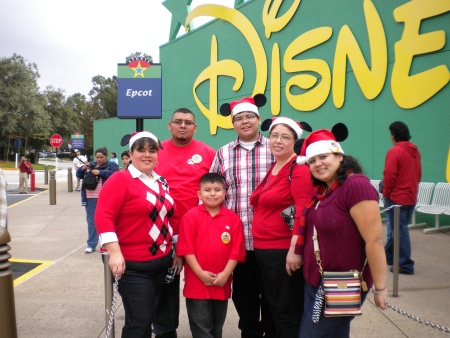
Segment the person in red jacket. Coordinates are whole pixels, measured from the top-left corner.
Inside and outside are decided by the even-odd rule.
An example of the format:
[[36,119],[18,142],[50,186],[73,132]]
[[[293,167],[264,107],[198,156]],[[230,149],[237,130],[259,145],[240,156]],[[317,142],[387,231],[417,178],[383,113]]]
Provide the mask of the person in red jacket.
[[[414,262],[411,258],[411,246],[408,225],[415,207],[417,200],[418,187],[422,177],[421,156],[417,146],[409,141],[411,138],[409,130],[406,124],[400,121],[395,121],[389,127],[392,142],[395,145],[387,152],[383,177],[383,195],[385,199],[385,207],[387,208],[393,205],[401,205],[400,212],[400,241],[399,272],[403,274],[414,275]],[[388,265],[393,265],[393,240],[394,210],[392,207],[387,214],[387,223],[388,227],[387,236],[387,242],[385,246],[386,257]],[[393,273],[393,266],[389,269]]]

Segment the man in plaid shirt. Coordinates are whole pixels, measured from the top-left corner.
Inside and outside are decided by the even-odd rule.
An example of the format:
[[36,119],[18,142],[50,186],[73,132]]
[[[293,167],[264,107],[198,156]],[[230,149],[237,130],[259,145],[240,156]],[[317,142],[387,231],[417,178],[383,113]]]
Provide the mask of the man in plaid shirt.
[[241,332],[241,337],[275,337],[275,328],[266,299],[262,293],[261,277],[257,263],[254,256],[252,230],[253,210],[250,204],[250,197],[253,191],[265,176],[273,160],[269,147],[269,140],[257,131],[262,119],[257,108],[265,104],[265,97],[259,93],[255,98],[246,97],[238,101],[233,101],[229,104],[225,104],[220,108],[223,115],[231,114],[234,129],[238,135],[237,139],[220,148],[217,152],[210,171],[220,174],[224,178],[227,194],[224,203],[225,207],[235,211],[240,217],[244,226],[246,257],[245,263],[239,263],[233,273],[233,291],[232,298],[239,317],[239,328]]

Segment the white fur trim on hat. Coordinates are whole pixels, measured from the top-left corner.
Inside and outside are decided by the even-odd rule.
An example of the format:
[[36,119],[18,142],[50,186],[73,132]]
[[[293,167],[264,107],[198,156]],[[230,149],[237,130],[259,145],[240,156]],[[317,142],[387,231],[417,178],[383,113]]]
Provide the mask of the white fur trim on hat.
[[134,142],[141,138],[147,137],[152,139],[156,141],[157,144],[158,142],[158,141],[157,137],[153,134],[147,131],[142,131],[144,132],[139,132],[131,137],[129,141],[129,147],[130,151]]
[[293,120],[289,118],[285,117],[277,117],[272,123],[269,128],[269,133],[270,133],[274,126],[278,124],[283,124],[287,125],[292,129],[294,130],[297,135],[297,139],[300,139],[302,135],[303,131],[299,124]]
[[240,113],[245,112],[252,112],[258,115],[259,115],[258,109],[257,106],[251,103],[247,102],[244,102],[240,103],[235,106],[234,107],[231,112],[232,116],[234,116]]
[[337,153],[344,154],[344,152],[339,143],[333,140],[323,140],[321,141],[317,141],[308,145],[307,149],[306,150],[305,163],[309,161],[312,157],[322,154],[333,153]]

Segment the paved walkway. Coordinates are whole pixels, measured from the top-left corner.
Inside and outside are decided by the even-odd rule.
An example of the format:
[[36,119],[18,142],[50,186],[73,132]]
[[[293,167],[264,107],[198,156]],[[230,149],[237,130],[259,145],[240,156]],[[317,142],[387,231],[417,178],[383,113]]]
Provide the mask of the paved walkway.
[[[105,329],[103,264],[99,253],[84,254],[87,231],[84,208],[81,207],[79,192],[68,192],[67,174],[58,173],[56,205],[49,205],[49,191],[41,192],[8,208],[8,227],[12,240],[10,253],[15,260],[45,261],[45,266],[39,273],[22,276],[14,288],[18,334],[20,338],[45,337],[105,337]],[[450,297],[450,237],[450,233],[425,234],[418,229],[411,231],[413,258],[416,262],[416,274],[412,276],[399,275],[399,297],[388,299],[392,304],[434,323],[450,327]],[[363,315],[355,320],[352,326],[352,337],[450,337],[450,335],[415,322],[391,310],[378,311],[373,304],[373,298],[370,294],[363,308]],[[224,337],[241,337],[237,326],[237,314],[230,300],[228,317],[224,329]],[[178,332],[180,338],[191,337],[183,298]],[[123,324],[123,308],[119,305],[115,322],[115,336],[120,338],[120,331]],[[45,188],[42,173],[37,173],[36,186]],[[16,185],[11,178],[8,185],[9,194],[15,195]],[[392,291],[392,274],[388,272],[388,287]]]

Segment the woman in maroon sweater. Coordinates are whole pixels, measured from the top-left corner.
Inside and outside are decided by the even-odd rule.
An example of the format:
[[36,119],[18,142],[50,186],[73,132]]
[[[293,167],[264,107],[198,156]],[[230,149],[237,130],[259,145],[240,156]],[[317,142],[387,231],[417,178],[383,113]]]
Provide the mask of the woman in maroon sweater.
[[303,310],[303,291],[304,281],[300,264],[286,264],[289,250],[293,252],[296,241],[296,237],[285,222],[280,212],[295,202],[296,211],[294,229],[298,228],[300,215],[305,203],[313,195],[313,188],[308,167],[295,165],[296,156],[293,150],[294,143],[302,134],[302,129],[298,123],[286,117],[277,117],[271,124],[269,130],[269,147],[276,160],[261,183],[252,194],[251,203],[254,209],[254,215],[252,232],[253,236],[255,256],[261,271],[264,289],[277,330],[277,337],[290,338],[297,338]]
[[[324,317],[323,305],[319,316],[313,311],[320,307],[320,298],[318,290],[321,280],[321,274],[315,258],[313,242],[313,230],[316,228],[320,252],[321,265],[324,271],[342,272],[352,270],[360,271],[364,268],[363,278],[369,288],[373,285],[374,289],[376,306],[382,309],[386,308],[384,301],[387,294],[386,285],[386,260],[382,240],[382,227],[378,204],[378,193],[371,185],[369,179],[362,174],[362,170],[357,160],[345,154],[331,132],[325,129],[314,131],[304,140],[298,163],[308,163],[317,192],[307,203],[302,213],[295,253],[302,256],[304,261],[305,293],[304,311],[299,338],[333,337],[340,338],[350,337],[350,324],[354,316],[332,317]],[[368,292],[362,292],[363,302]]]

